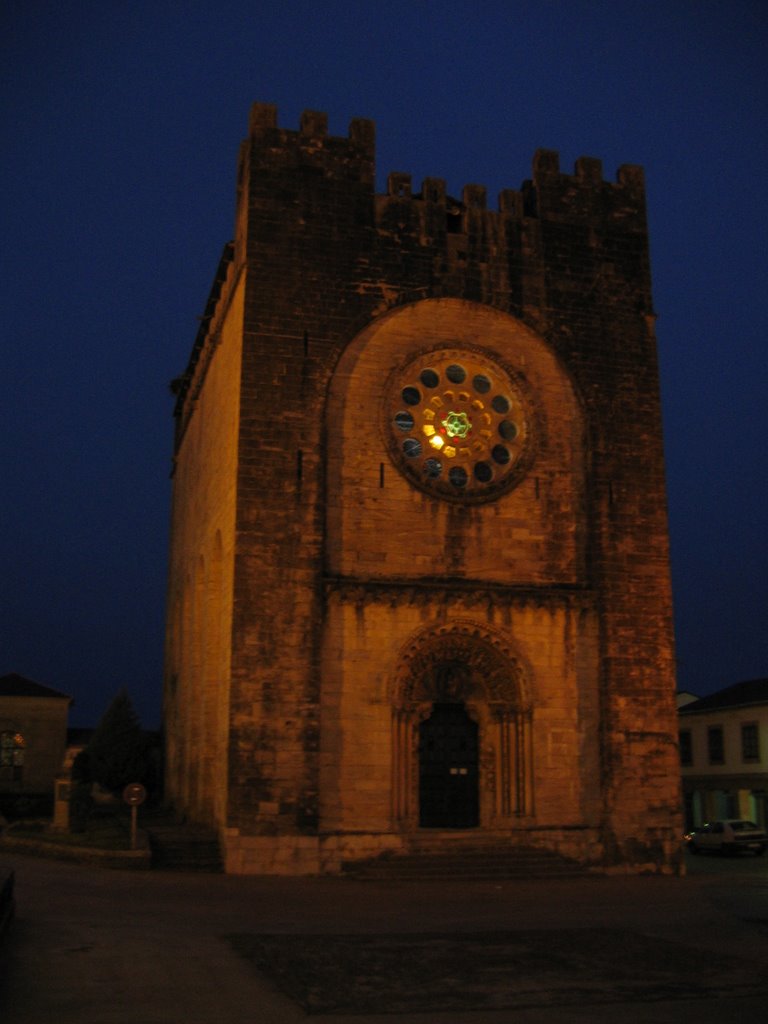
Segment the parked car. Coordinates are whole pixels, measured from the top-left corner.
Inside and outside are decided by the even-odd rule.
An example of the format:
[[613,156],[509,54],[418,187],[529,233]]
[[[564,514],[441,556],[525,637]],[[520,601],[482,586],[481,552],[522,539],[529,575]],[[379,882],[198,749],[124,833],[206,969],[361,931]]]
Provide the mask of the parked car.
[[708,851],[718,852],[724,854],[735,854],[742,851],[752,852],[757,855],[762,855],[768,845],[768,837],[765,831],[751,821],[743,819],[723,819],[708,823],[696,828],[685,836],[686,843],[690,852],[696,854]]

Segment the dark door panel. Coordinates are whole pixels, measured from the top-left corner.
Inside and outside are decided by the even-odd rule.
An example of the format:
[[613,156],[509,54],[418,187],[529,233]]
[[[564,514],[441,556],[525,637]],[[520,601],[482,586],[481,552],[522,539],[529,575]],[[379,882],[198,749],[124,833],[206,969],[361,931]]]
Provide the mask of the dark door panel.
[[420,827],[467,828],[478,826],[478,730],[462,703],[435,703],[431,717],[421,723],[419,731]]

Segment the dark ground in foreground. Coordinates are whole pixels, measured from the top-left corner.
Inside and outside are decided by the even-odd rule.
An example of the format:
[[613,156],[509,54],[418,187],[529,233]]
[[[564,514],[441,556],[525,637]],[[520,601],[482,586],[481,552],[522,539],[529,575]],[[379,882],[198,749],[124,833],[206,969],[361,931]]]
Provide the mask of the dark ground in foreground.
[[524,930],[460,935],[431,934],[372,936],[346,935],[229,935],[231,945],[309,1013],[361,1014],[520,1008],[592,1003],[654,1002],[660,1000],[768,995],[768,983],[761,964],[738,957],[722,956],[701,976],[701,952],[678,943],[648,938],[625,929]]

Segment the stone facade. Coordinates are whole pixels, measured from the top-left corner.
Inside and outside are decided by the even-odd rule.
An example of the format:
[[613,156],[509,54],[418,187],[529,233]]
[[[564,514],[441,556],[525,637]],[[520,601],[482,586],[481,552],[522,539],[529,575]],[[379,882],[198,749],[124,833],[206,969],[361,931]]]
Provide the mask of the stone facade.
[[487,209],[485,189],[472,184],[453,200],[440,179],[427,179],[416,194],[408,174],[391,174],[386,196],[374,193],[374,125],[353,120],[347,138],[328,136],[325,114],[304,113],[298,132],[279,128],[274,106],[257,103],[239,159],[235,240],[224,252],[187,370],[178,380],[165,694],[168,796],[189,818],[219,827],[230,872],[335,872],[344,860],[411,848],[426,832],[436,844],[466,830],[486,842],[548,847],[608,870],[674,870],[678,862],[680,800],[663,455],[642,170],[622,166],[616,182],[603,181],[599,160],[581,158],[572,175],[560,172],[556,152],[538,151],[531,181],[501,194],[498,211]]

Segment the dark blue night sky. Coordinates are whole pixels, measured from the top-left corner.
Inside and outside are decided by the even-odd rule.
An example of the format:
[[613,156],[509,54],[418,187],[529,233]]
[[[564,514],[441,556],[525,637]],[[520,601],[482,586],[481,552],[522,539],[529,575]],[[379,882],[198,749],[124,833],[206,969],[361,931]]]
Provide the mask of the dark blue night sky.
[[184,369],[223,244],[232,236],[236,156],[253,100],[275,102],[281,126],[296,129],[302,109],[327,110],[332,134],[345,134],[353,116],[376,121],[379,188],[391,170],[444,178],[454,196],[468,183],[486,184],[490,197],[527,179],[536,148],[558,149],[565,172],[581,154],[601,158],[610,180],[621,163],[643,164],[646,172],[664,411],[680,687],[702,694],[740,680],[768,675],[768,454],[766,450],[768,169],[767,93],[768,6],[761,2],[617,1],[325,2],[6,0],[0,13],[2,85],[2,317],[0,357],[0,674],[14,671],[75,696],[72,724],[95,724],[118,689],[126,686],[146,725],[159,724],[172,427],[170,381]]

